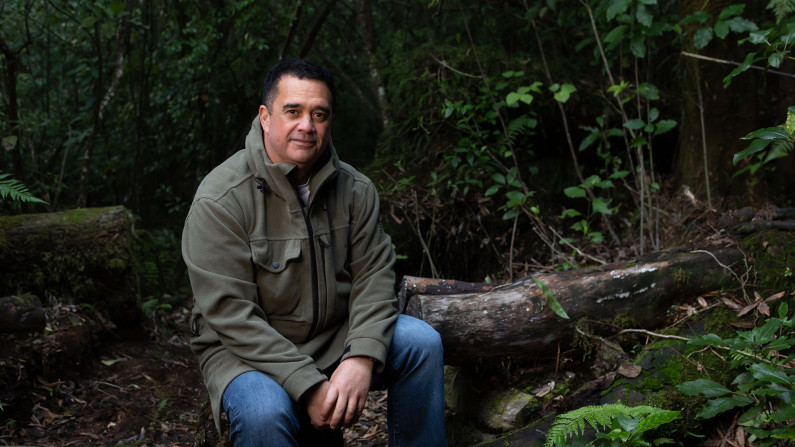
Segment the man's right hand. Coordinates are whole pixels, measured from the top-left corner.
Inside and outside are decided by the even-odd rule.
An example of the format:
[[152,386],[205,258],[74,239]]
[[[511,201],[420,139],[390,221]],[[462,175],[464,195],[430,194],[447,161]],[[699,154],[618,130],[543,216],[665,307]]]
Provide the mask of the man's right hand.
[[305,402],[310,421],[315,428],[320,429],[329,428],[330,419],[336,403],[338,393],[328,380],[326,380],[307,390]]

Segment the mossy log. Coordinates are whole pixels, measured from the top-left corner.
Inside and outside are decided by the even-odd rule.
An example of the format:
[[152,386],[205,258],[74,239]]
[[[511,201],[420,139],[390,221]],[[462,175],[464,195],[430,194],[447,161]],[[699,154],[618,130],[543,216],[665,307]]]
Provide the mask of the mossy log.
[[744,257],[739,249],[728,248],[709,252],[660,252],[644,256],[634,261],[568,271],[534,275],[560,303],[570,318],[565,320],[550,309],[543,292],[531,277],[483,292],[440,295],[413,295],[402,298],[407,302],[404,313],[425,320],[441,334],[445,352],[445,363],[452,365],[470,364],[477,360],[486,361],[510,358],[521,361],[553,356],[558,349],[566,349],[573,338],[576,322],[582,318],[609,321],[619,318],[637,328],[652,329],[664,325],[671,305],[731,285],[734,276],[732,270],[742,265]]
[[111,317],[116,322],[126,321],[138,315],[138,284],[131,245],[133,239],[131,214],[122,207],[82,209],[51,213],[10,216],[0,216],[0,297],[28,293],[39,296],[46,302],[51,299],[64,303],[89,305]]

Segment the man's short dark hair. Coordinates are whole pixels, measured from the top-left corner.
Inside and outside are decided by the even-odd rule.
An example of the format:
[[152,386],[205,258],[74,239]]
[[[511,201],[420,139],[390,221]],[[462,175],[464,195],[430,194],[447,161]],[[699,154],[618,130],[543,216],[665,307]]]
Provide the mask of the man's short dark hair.
[[331,94],[331,101],[332,111],[335,111],[336,99],[336,92],[332,74],[326,67],[308,60],[300,59],[288,59],[279,62],[273,66],[266,76],[264,83],[262,97],[262,104],[270,110],[277,93],[278,84],[282,77],[287,76],[292,76],[301,79],[307,79],[320,81],[326,84]]

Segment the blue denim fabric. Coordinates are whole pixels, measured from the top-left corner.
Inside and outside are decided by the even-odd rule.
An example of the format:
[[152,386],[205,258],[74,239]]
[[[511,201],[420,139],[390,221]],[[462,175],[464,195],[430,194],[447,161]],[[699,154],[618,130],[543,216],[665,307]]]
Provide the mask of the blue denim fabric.
[[[404,315],[399,315],[384,369],[381,373],[372,375],[371,390],[388,390],[387,416],[390,447],[434,447],[447,445],[444,422],[443,377],[443,350],[439,334],[423,321]],[[297,414],[305,416],[305,410],[298,404],[291,401],[289,395],[274,381],[261,372],[249,372],[234,378],[223,394],[223,407],[230,421],[230,436],[236,447],[251,446],[298,446],[298,433],[301,423]]]

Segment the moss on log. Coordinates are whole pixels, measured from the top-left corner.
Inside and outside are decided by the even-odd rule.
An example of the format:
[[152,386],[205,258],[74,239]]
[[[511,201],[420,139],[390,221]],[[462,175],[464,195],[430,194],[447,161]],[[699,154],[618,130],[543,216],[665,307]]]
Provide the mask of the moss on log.
[[41,297],[45,303],[51,298],[63,303],[86,304],[105,313],[117,322],[137,318],[139,297],[134,258],[131,248],[132,240],[132,219],[129,212],[121,206],[107,208],[81,209],[60,212],[0,217],[0,296],[30,293]]

